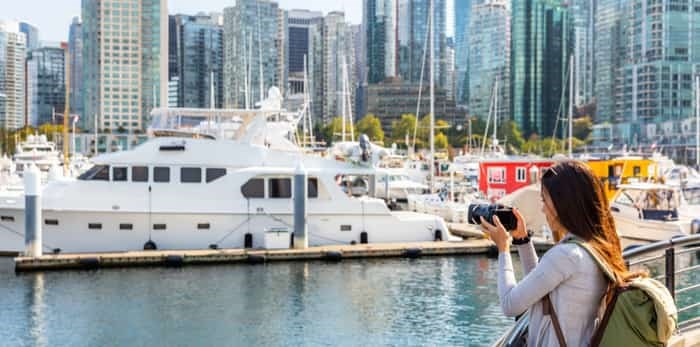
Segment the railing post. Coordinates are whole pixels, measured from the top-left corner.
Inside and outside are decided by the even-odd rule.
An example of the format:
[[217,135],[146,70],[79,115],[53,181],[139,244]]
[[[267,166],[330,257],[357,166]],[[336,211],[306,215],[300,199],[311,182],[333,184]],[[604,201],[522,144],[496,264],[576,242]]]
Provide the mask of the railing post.
[[666,286],[670,293],[675,299],[675,249],[672,247],[665,250],[665,281]]

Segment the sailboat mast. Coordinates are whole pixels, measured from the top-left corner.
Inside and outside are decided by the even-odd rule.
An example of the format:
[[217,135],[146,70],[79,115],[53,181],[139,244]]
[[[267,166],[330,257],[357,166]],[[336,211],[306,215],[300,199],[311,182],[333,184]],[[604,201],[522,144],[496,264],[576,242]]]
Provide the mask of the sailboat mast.
[[[342,120],[341,141],[344,142],[346,141],[346,108],[345,101],[346,103],[345,94],[345,84],[341,82],[342,83],[341,90],[341,96]],[[343,77],[344,78],[346,66],[345,65],[344,55],[341,55],[341,76],[342,74],[341,81]]]
[[435,125],[434,118],[434,69],[435,65],[434,60],[434,0],[430,0],[430,9],[429,13],[430,17],[429,23],[430,41],[430,158],[429,169],[430,189],[431,193],[434,193],[435,186],[434,177],[435,148],[434,139],[434,129]]
[[695,94],[696,98],[696,149],[695,153],[696,163],[696,167],[700,167],[700,74],[696,78]]
[[569,94],[569,101],[568,124],[568,152],[569,158],[573,158],[573,149],[572,145],[573,133],[573,122],[574,84],[574,80],[573,76],[574,70],[574,60],[573,55],[570,55],[569,60]]
[[497,137],[498,115],[498,80],[496,80],[494,86],[494,103],[493,105],[494,125],[492,143],[492,151],[495,153],[497,150],[498,142]]

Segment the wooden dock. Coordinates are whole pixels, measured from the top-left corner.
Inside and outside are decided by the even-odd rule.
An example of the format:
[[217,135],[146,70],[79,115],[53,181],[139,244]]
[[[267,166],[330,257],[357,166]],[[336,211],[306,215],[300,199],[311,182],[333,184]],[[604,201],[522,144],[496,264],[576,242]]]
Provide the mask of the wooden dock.
[[[395,257],[416,258],[424,256],[438,256],[480,254],[488,254],[495,255],[497,252],[492,242],[485,239],[478,239],[459,242],[425,242],[345,245],[310,247],[306,249],[284,249],[274,250],[252,249],[185,250],[145,251],[102,253],[62,254],[55,255],[49,254],[38,257],[29,257],[19,256],[14,259],[16,272],[74,269],[86,269],[147,266],[165,266],[178,267],[188,265],[209,264],[244,263],[255,264],[268,262],[310,260],[337,261],[348,259]],[[543,251],[549,248],[551,244],[536,242],[537,251]]]

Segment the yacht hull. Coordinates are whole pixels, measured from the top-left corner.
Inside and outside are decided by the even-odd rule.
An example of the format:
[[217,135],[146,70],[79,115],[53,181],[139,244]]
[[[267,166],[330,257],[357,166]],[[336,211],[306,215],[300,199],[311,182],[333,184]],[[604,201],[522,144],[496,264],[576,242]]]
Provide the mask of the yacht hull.
[[[245,248],[247,234],[252,235],[252,248],[266,248],[265,235],[269,230],[289,232],[290,242],[294,215],[290,213],[269,215],[265,213],[250,214],[158,213],[97,212],[44,210],[42,230],[45,253],[57,248],[66,253],[111,252],[141,250],[150,238],[159,249],[208,249],[212,244],[220,248]],[[369,243],[434,241],[437,229],[445,241],[450,237],[445,222],[440,218],[409,212],[395,212],[387,214],[308,214],[308,241],[310,246],[361,243],[361,232],[366,232]],[[16,252],[24,250],[24,211],[20,209],[0,209],[0,215],[4,217],[0,224],[0,251]]]

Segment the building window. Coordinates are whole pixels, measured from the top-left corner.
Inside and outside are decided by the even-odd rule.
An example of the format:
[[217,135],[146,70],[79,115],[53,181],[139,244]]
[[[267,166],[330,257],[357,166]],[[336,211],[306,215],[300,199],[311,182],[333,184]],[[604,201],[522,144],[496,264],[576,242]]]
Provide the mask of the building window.
[[170,181],[170,168],[168,167],[154,167],[154,182],[161,182],[165,183]]
[[207,168],[206,171],[206,183],[209,183],[218,179],[226,175],[226,169],[222,168]]
[[488,170],[488,183],[493,184],[505,184],[506,182],[506,169],[503,167],[489,167]]
[[269,190],[269,198],[291,198],[291,178],[272,178],[267,182],[269,182],[268,186]]
[[132,172],[132,181],[135,182],[148,182],[148,167],[144,166],[135,166],[131,168]]
[[519,167],[517,168],[516,169],[516,182],[526,182],[527,180],[527,171],[525,167]]
[[201,168],[192,168],[184,167],[180,169],[180,173],[181,183],[201,183]]
[[127,181],[127,167],[113,167],[112,170],[112,180],[115,181]]
[[246,198],[265,198],[264,187],[264,179],[260,178],[254,178],[245,183],[241,188],[242,195]]

